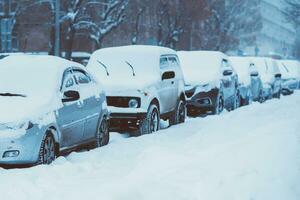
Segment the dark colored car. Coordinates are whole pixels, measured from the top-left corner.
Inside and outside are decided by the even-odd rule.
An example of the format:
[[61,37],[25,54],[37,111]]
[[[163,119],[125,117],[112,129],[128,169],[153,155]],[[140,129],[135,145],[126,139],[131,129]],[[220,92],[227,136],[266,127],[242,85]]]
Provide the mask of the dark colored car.
[[187,98],[187,105],[188,115],[192,116],[196,116],[203,113],[209,113],[218,114],[222,112],[225,107],[228,110],[233,110],[239,107],[240,97],[238,89],[238,77],[229,60],[228,61],[228,56],[220,52],[208,51],[192,51],[190,52],[178,52],[179,57],[184,75],[186,84],[185,91]]

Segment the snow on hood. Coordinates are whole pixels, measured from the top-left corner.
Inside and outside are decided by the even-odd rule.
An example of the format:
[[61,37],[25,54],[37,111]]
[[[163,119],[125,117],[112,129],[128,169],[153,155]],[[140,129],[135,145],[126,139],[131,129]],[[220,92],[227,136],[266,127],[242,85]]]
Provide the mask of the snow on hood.
[[[144,46],[137,45],[133,46],[127,46],[101,49],[93,53],[87,67],[101,83],[103,83],[106,90],[114,90],[137,89],[141,89],[149,85],[159,81],[161,76],[160,71],[159,64],[161,55],[172,54],[176,54],[176,52],[170,49],[161,47],[149,46]],[[108,69],[106,73],[105,67]]]
[[283,79],[292,78],[300,78],[300,62],[295,60],[278,60],[278,64],[280,68],[282,73],[282,77]]
[[63,71],[67,68],[73,66],[77,66],[80,65],[57,57],[49,56],[38,56],[19,55],[15,56],[10,56],[5,58],[0,61],[0,111],[1,109],[0,118],[0,123],[21,122],[25,120],[32,120],[55,109],[59,108],[62,104],[58,97],[59,89]]
[[239,78],[239,82],[244,84],[246,85],[250,85],[251,80],[250,71],[250,63],[251,63],[248,58],[242,57],[231,57],[229,58],[233,66],[233,67],[237,73]]
[[249,61],[254,63],[259,73],[261,78],[264,83],[269,82],[273,79],[275,74],[281,73],[277,63],[274,59],[270,58],[262,57],[248,57]]
[[[51,111],[50,107],[53,108],[54,102],[48,99],[46,99],[42,97],[38,98],[26,97],[27,98],[19,97],[1,97],[0,95],[0,108],[1,112],[0,117],[0,124],[7,123],[18,123],[27,122],[29,121],[34,122],[41,119],[38,118],[42,117],[42,114],[46,114]],[[59,102],[56,102],[57,106]]]
[[196,85],[201,85],[209,83],[214,82],[217,80],[220,73],[220,68],[222,61],[222,59],[226,58],[226,55],[220,52],[208,51],[180,51],[177,53],[179,58],[185,79],[185,80],[187,84]]

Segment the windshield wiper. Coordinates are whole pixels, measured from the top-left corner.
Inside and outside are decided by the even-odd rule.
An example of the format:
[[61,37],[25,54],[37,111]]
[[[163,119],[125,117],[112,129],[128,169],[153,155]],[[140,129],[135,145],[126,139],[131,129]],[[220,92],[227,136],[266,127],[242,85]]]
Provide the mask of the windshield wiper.
[[0,96],[11,97],[24,97],[25,99],[26,95],[20,94],[6,93],[0,93]]
[[129,62],[125,61],[125,62],[132,70],[133,76],[136,76],[135,71],[133,67]]
[[103,67],[105,70],[108,77],[110,75],[108,71],[107,66],[103,63],[101,61],[97,60],[98,63],[102,66],[103,66]]

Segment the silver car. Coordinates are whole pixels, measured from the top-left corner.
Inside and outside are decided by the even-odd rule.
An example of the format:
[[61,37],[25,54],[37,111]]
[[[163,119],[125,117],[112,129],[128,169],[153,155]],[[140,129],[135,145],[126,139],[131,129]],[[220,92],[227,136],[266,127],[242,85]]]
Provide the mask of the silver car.
[[108,114],[105,94],[102,87],[85,69],[82,65],[56,57],[48,56],[11,56],[0,60],[0,165],[49,164],[62,152],[71,150],[84,144],[93,144],[96,148],[108,144],[109,140],[108,122]]

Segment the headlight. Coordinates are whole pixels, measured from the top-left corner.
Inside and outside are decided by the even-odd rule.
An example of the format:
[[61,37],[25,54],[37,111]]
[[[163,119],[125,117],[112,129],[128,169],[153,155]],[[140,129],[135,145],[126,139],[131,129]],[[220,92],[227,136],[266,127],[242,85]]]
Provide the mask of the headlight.
[[128,104],[129,108],[138,108],[139,105],[138,106],[139,102],[138,104],[138,100],[135,99],[131,99],[131,101],[130,99]]
[[30,122],[24,122],[20,123],[5,123],[1,124],[0,122],[0,130],[8,130],[6,129],[15,130],[23,129],[26,130],[31,129],[33,126],[34,125]]

